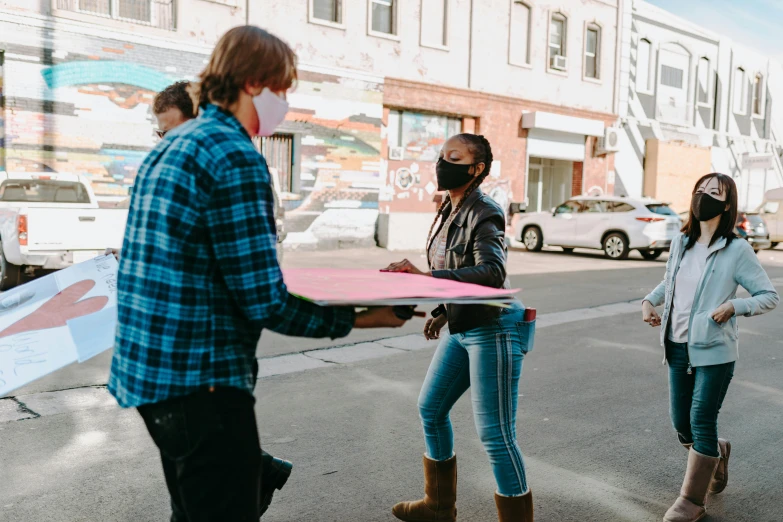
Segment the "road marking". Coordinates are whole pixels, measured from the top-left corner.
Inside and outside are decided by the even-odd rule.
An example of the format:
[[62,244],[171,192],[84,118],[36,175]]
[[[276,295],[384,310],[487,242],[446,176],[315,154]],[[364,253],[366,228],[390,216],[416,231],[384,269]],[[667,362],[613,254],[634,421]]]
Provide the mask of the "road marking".
[[[429,341],[419,334],[413,334],[342,346],[259,359],[259,379],[352,363],[436,347],[439,341]],[[119,408],[104,386],[86,387],[32,394],[0,399],[0,423],[23,420],[96,408]],[[619,315],[640,312],[640,300],[545,314],[541,314],[537,320],[537,330],[586,320],[602,319]]]

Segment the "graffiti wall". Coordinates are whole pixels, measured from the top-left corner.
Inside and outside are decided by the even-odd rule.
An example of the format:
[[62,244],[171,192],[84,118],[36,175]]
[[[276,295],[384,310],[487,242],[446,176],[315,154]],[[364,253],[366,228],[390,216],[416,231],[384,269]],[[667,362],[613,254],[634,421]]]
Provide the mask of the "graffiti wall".
[[205,55],[124,43],[119,41],[59,32],[55,35],[47,29],[20,28],[9,23],[0,23],[0,45],[5,51],[5,135],[6,165],[8,171],[51,171],[83,174],[89,178],[98,197],[105,200],[114,200],[126,197],[140,163],[155,142],[151,106],[154,94],[176,80],[194,77],[204,64]]
[[322,245],[333,241],[374,243],[375,226],[378,210],[378,196],[383,183],[381,176],[381,129],[383,109],[382,82],[310,71],[300,70],[296,89],[289,95],[290,111],[279,132],[295,137],[292,161],[297,165],[291,185],[283,196],[287,210],[286,223],[290,240],[317,241]]
[[[98,197],[108,202],[124,199],[147,152],[156,144],[151,106],[155,93],[177,80],[194,79],[207,61],[207,54],[172,50],[44,29],[22,28],[0,21],[0,50],[5,50],[4,84],[7,167],[9,171],[51,171],[83,174],[89,178]],[[383,111],[383,80],[351,74],[316,72],[302,66],[294,91],[288,95],[291,109],[276,138],[277,151],[287,151],[288,156],[267,157],[274,171],[283,173],[282,199],[286,209],[286,228],[290,242],[301,241],[319,246],[374,244],[379,195],[382,185],[381,134]]]

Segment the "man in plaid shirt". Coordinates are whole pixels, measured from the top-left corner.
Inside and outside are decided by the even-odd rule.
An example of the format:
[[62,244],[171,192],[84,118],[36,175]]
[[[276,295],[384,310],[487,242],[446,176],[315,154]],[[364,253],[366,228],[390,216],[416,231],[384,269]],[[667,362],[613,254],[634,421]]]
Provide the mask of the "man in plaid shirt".
[[193,93],[203,111],[199,117],[172,130],[148,156],[139,170],[131,202],[118,280],[118,329],[108,388],[122,407],[137,407],[160,451],[175,521],[258,520],[261,483],[261,454],[253,405],[255,349],[262,329],[267,328],[287,335],[336,338],[347,335],[353,327],[395,327],[405,323],[386,307],[356,314],[351,308],[325,308],[297,299],[287,292],[276,256],[276,230],[273,212],[273,196],[267,164],[251,143],[251,135],[271,135],[288,111],[284,96],[296,77],[295,54],[284,42],[259,28],[247,26],[232,29],[220,40]]

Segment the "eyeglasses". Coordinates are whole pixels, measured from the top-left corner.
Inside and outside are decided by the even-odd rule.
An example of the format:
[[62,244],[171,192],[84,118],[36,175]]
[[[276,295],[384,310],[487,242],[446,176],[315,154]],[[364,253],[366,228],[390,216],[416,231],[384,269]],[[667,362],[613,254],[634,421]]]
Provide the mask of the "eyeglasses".
[[165,130],[155,129],[155,131],[154,131],[157,136],[162,139],[168,131],[169,130]]

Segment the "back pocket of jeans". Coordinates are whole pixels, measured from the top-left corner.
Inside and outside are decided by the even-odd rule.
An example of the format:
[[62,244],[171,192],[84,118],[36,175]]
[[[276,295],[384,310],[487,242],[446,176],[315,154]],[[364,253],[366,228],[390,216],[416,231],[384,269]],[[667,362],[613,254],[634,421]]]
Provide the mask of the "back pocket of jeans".
[[535,334],[536,320],[531,321],[522,321],[517,323],[517,326],[522,346],[523,353],[527,353],[533,350],[535,338]]

